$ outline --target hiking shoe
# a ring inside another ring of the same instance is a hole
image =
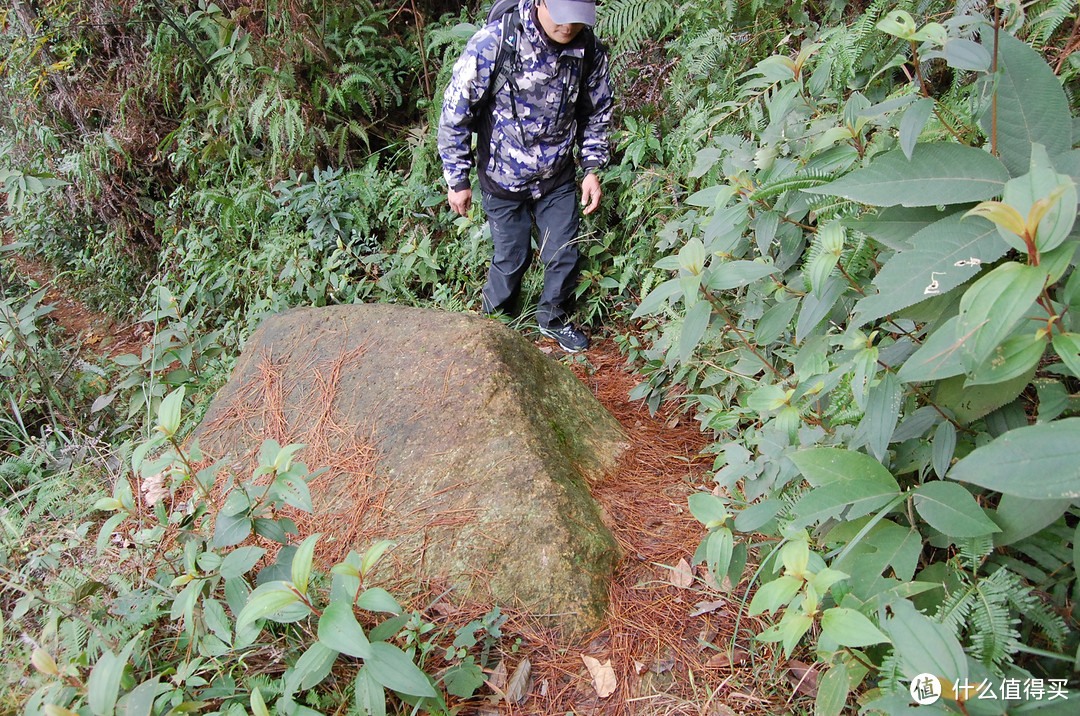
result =
[[[539,332],[544,336],[555,340],[563,350],[569,353],[576,353],[588,348],[589,341],[586,335],[572,325],[567,325],[560,328],[549,328],[539,327]]]

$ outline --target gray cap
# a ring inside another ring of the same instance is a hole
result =
[[[594,0],[546,0],[547,9],[553,21],[560,25],[577,23],[592,26],[596,24],[596,5]]]

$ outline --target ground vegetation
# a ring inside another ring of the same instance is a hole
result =
[[[604,173],[605,206],[584,223],[580,319],[615,342],[640,378],[626,389],[641,412],[634,422],[700,428],[678,487],[656,480],[690,523],[659,523],[636,553],[666,566],[664,621],[648,618],[655,654],[625,662],[631,641],[620,630],[585,646],[593,657],[617,648],[614,698],[602,662],[578,665],[594,708],[623,712],[786,711],[904,713],[913,677],[932,673],[943,685],[936,713],[1054,712],[1051,687],[1076,687],[1080,466],[1080,273],[1076,272],[1080,31],[1075,0],[1012,2],[617,0],[601,5],[600,34],[610,42],[619,98],[615,163]],[[458,218],[446,211],[433,130],[449,69],[483,9],[442,0],[400,2],[15,0],[0,12],[0,189],[6,200],[0,293],[0,446],[3,709],[36,713],[307,712],[451,711],[481,692],[512,709],[534,689],[544,708],[568,708],[566,683],[499,664],[530,631],[525,620],[361,587],[386,546],[378,540],[342,560],[319,561],[319,537],[298,530],[311,474],[293,444],[266,444],[257,473],[215,478],[185,440],[261,317],[292,306],[377,301],[476,311],[489,250],[480,211]],[[59,293],[116,317],[112,347],[64,331]],[[731,615],[719,630],[675,617],[685,589],[727,600],[693,619]],[[647,578],[635,562],[611,609],[619,624],[641,623],[629,598]],[[978,699],[981,688],[1038,683],[1044,697]],[[632,678],[651,675],[665,698],[626,690]],[[565,674],[558,644],[532,660]],[[743,681],[736,667],[749,658],[760,681]]]

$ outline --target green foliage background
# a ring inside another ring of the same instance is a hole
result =
[[[744,609],[774,618],[758,637],[822,665],[815,713],[903,711],[910,678],[929,672],[956,686],[937,713],[1004,713],[1018,704],[977,702],[961,685],[1020,678],[1075,686],[1080,650],[1076,621],[1080,472],[1080,274],[1075,270],[1077,183],[1080,179],[1075,0],[992,6],[976,3],[613,0],[601,6],[600,35],[610,40],[619,98],[615,161],[604,176],[605,207],[586,222],[579,318],[612,331],[643,379],[632,395],[654,408],[673,394],[713,437],[714,479],[689,505],[706,530],[696,561],[757,591]],[[136,582],[72,563],[64,555],[105,546],[132,512],[128,478],[167,473],[169,491],[203,483],[173,436],[195,422],[261,316],[290,307],[376,300],[475,311],[490,252],[481,213],[455,218],[448,212],[433,138],[442,87],[482,8],[435,0],[393,4],[323,0],[232,2],[19,0],[0,12],[0,180],[7,202],[5,252],[34,252],[88,303],[144,323],[153,336],[141,354],[91,362],[46,327],[44,292],[5,265],[0,346],[4,620],[0,638],[21,670],[34,654],[35,675],[5,677],[5,702],[99,714],[123,704],[153,714],[205,699],[217,711],[317,710],[345,697],[360,712],[416,700],[430,683],[380,681],[379,663],[402,658],[381,647],[350,655],[369,663],[347,686],[320,687],[340,648],[321,620],[385,645],[401,629],[408,658],[422,666],[437,640],[415,614],[360,625],[346,617],[333,581],[361,574],[361,559],[311,583],[303,559],[281,566],[275,588],[237,597],[248,575],[224,531],[261,528],[289,543],[288,525],[269,526],[274,501],[303,500],[288,489],[215,513],[210,503],[142,525],[127,558],[164,557],[169,567]],[[261,642],[265,619],[274,636],[309,651],[279,679],[206,663]],[[439,686],[466,697],[478,686],[477,638],[457,635],[453,675]],[[177,644],[164,649],[139,635],[171,623]],[[70,525],[63,538],[31,539],[40,523]],[[289,476],[292,463],[267,447],[266,469]],[[282,614],[287,593],[311,611]],[[316,628],[282,626],[322,611]],[[119,595],[131,608],[122,619],[107,604]],[[169,686],[148,677],[163,668],[176,673]],[[1024,704],[1049,713],[1057,703]]]

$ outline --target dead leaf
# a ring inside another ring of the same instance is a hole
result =
[[[688,588],[693,584],[694,580],[692,569],[687,560],[683,557],[675,567],[671,569],[670,581],[674,586],[682,588]]]
[[[540,688],[540,697],[543,698],[547,697],[548,693],[548,681],[549,680],[545,679],[541,681]]]
[[[493,688],[501,692],[505,692],[508,678],[508,671],[505,660],[501,660],[492,672],[488,681]]]
[[[164,486],[165,476],[165,472],[160,472],[145,479],[142,485],[146,503],[149,507],[153,507],[156,503],[169,495],[169,490]]]
[[[609,659],[602,664],[596,659],[590,656],[582,654],[582,659],[586,666],[593,681],[594,690],[601,699],[606,698],[612,694],[617,688],[617,680]]]
[[[725,496],[727,491],[718,483],[712,490],[711,492],[714,496],[721,497]]]
[[[672,429],[676,427],[680,424],[680,418],[677,416],[673,416],[666,424],[667,429]]]
[[[739,649],[733,649],[730,653],[726,652],[719,653],[710,658],[705,664],[706,668],[727,668],[739,664],[746,660],[748,654],[744,651]]]
[[[709,625],[701,631],[697,638],[697,650],[700,652],[712,645],[712,643],[718,633],[718,629],[714,626]]]
[[[706,601],[695,603],[695,610],[689,614],[690,617],[696,617],[719,610],[726,605],[726,600],[717,600],[715,601]],[[721,613],[727,613],[722,611]]]
[[[662,674],[672,669],[677,661],[673,658],[668,657],[666,658],[659,659],[649,666],[649,671],[650,671],[656,674]]]
[[[789,660],[787,667],[790,672],[786,675],[788,680],[796,691],[805,695],[812,697],[816,696],[817,690],[818,673],[814,666],[805,663],[798,660]]]
[[[452,605],[442,601],[439,601],[430,608],[442,617],[448,617],[456,613],[457,609]]]
[[[523,702],[528,694],[531,683],[531,663],[528,658],[523,658],[509,679],[506,691],[506,698],[508,702],[519,704]]]
[[[637,661],[633,661],[634,665],[636,674],[640,675],[647,668],[644,663]]]

